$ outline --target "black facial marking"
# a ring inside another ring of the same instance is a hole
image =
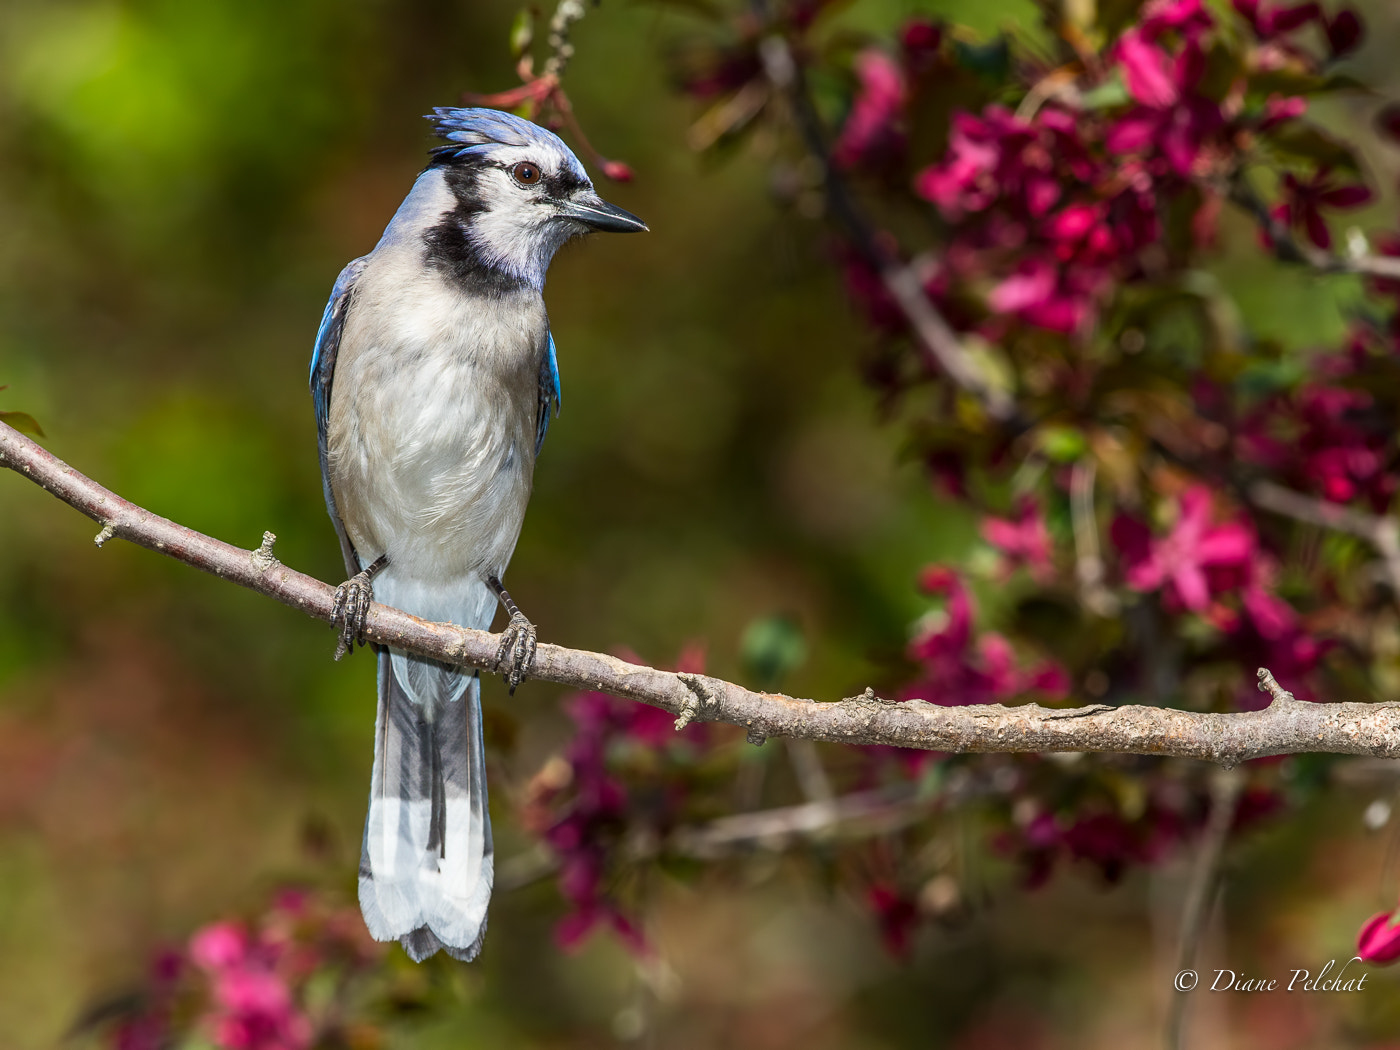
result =
[[[445,273],[452,280],[470,291],[482,294],[500,295],[525,288],[525,282],[513,275],[484,262],[465,232],[473,216],[485,208],[477,187],[477,177],[482,165],[469,155],[458,157],[445,150],[436,153],[428,168],[442,168],[446,183],[457,201],[457,206],[443,217],[439,223],[424,232],[427,264]]]
[[[562,171],[544,176],[541,181],[545,187],[547,195],[558,200],[566,199],[578,190],[587,186],[587,182],[570,171]]]

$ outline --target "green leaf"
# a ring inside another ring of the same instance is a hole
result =
[[[1081,107],[1087,110],[1098,110],[1114,108],[1126,104],[1130,99],[1126,86],[1116,68],[1110,77],[1083,94],[1080,99]]]
[[[1283,157],[1306,161],[1318,166],[1324,166],[1356,174],[1360,174],[1360,167],[1351,147],[1313,125],[1300,121],[1289,121],[1267,135],[1262,140],[1269,149]]]
[[[1009,43],[1004,35],[992,41],[980,44],[962,40],[954,40],[954,53],[959,64],[987,79],[999,82],[1004,81],[1009,75],[1011,61]]]
[[[747,674],[763,689],[772,690],[788,675],[799,668],[806,662],[808,654],[807,644],[801,627],[791,616],[775,615],[752,621],[746,628],[741,640],[741,660]]]
[[[17,430],[24,433],[28,433],[41,438],[46,436],[37,421],[28,413],[16,411],[0,411],[0,421],[5,423]]]
[[[1077,460],[1087,451],[1087,442],[1082,432],[1073,427],[1049,425],[1040,429],[1038,440],[1040,447],[1047,457],[1056,462],[1067,463]]]
[[[529,49],[533,41],[535,14],[535,10],[528,8],[524,8],[519,11],[513,20],[509,36],[510,51],[513,58],[518,59]]]

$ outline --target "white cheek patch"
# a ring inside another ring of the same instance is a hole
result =
[[[523,186],[503,167],[489,167],[481,171],[475,184],[482,208],[472,218],[466,233],[485,264],[500,269],[537,287],[543,287],[545,271],[554,254],[563,243],[582,230],[577,224],[554,221],[554,210],[543,202],[546,192],[542,185]],[[492,161],[509,167],[522,160],[531,160],[547,172],[564,167],[559,157],[540,158],[538,148],[512,148],[493,153]]]

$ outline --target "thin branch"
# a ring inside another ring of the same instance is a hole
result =
[[[815,746],[811,741],[788,739],[787,748],[794,773],[803,796],[808,802],[821,803],[830,803],[835,796],[832,786]]]
[[[1315,752],[1400,757],[1400,704],[1300,702],[1281,690],[1263,711],[1233,714],[1203,713],[1141,706],[1046,709],[1034,704],[1011,708],[998,705],[946,707],[920,700],[897,703],[882,700],[869,689],[859,696],[828,703],[757,692],[708,676],[670,672],[630,663],[615,657],[541,643],[530,677],[571,687],[601,691],[652,705],[680,718],[732,724],[746,729],[752,741],[771,736],[861,744],[880,744],[949,752],[1093,751],[1197,758],[1228,766],[1267,755]],[[331,623],[335,588],[279,563],[269,534],[257,550],[240,549],[163,518],[120,497],[87,478],[11,427],[0,423],[0,465],[26,477],[100,524],[99,542],[117,537],[192,565]],[[369,641],[459,666],[494,670],[500,636],[447,624],[428,622],[377,602],[371,606],[365,633]]]
[[[552,51],[544,66],[544,75],[560,79],[576,51],[570,38],[573,25],[585,16],[587,10],[581,0],[560,0],[550,24],[547,44]]]
[[[1389,517],[1373,515],[1303,495],[1269,481],[1259,481],[1250,486],[1248,493],[1251,500],[1262,508],[1295,520],[1355,536],[1369,542],[1381,557],[1392,592],[1400,599],[1400,531],[1395,520]]]
[[[799,840],[833,833],[840,825],[859,821],[880,832],[888,832],[923,819],[929,804],[917,802],[912,788],[894,792],[869,791],[847,795],[837,798],[722,817],[702,825],[677,828],[670,837],[666,848],[676,853],[700,859],[715,859],[742,850],[756,848],[781,851]]]
[[[1005,392],[992,386],[977,368],[955,332],[925,292],[921,277],[884,245],[856,203],[843,178],[831,162],[825,130],[808,93],[803,70],[785,37],[772,33],[761,42],[760,52],[767,80],[788,99],[807,152],[821,165],[828,204],[854,245],[877,272],[885,288],[903,314],[928,364],[945,373],[957,386],[976,397],[990,417],[1003,423],[1015,417],[1015,404]]]
[[[1083,604],[1093,613],[1106,618],[1117,615],[1119,607],[1117,599],[1104,585],[1104,565],[1100,549],[1095,511],[1095,497],[1096,463],[1091,457],[1087,457],[1074,465],[1071,475],[1071,509],[1076,555],[1076,576]]]
[[[1268,237],[1276,257],[1285,262],[1299,263],[1325,274],[1351,274],[1400,280],[1400,257],[1377,256],[1367,250],[1363,238],[1360,250],[1349,251],[1345,256],[1319,248],[1296,237],[1288,224],[1273,214],[1264,200],[1247,181],[1242,173],[1229,182],[1227,197],[1250,214]]]
[[[1226,843],[1234,823],[1246,777],[1238,770],[1221,770],[1212,783],[1211,805],[1193,869],[1182,917],[1179,949],[1176,973],[1193,968],[1202,936],[1216,900]],[[1178,1050],[1182,1045],[1188,991],[1178,989],[1173,996],[1169,1009],[1165,1033],[1166,1050]],[[1261,671],[1261,688],[1276,698],[1293,697],[1283,691],[1267,672]]]

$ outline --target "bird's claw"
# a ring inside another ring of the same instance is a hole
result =
[[[332,614],[332,622],[340,626],[339,638],[334,658],[339,661],[347,652],[351,652],[357,642],[362,646],[366,643],[363,634],[373,594],[371,575],[368,571],[362,571],[339,586],[335,592]]]
[[[517,610],[511,617],[502,634],[502,639],[497,651],[494,669],[501,674],[512,695],[532,668],[537,648],[537,631],[535,625]]]

